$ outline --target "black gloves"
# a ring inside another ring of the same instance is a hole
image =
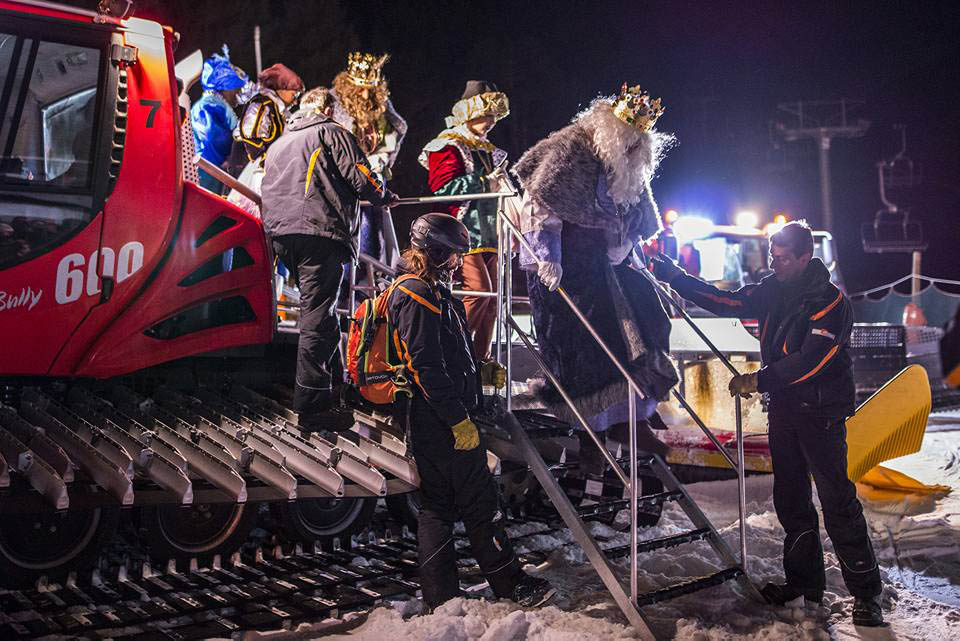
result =
[[[669,283],[680,274],[684,273],[684,270],[677,265],[677,263],[664,254],[659,254],[651,258],[652,271],[655,277],[662,282]]]

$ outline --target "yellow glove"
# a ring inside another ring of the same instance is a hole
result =
[[[483,385],[491,385],[498,389],[502,389],[506,384],[506,369],[500,364],[494,360],[486,361],[481,364],[481,381]]]
[[[731,396],[735,396],[739,395],[744,398],[749,398],[751,394],[757,392],[758,378],[756,372],[748,374],[741,374],[733,377],[730,381],[728,388]]]
[[[469,417],[451,428],[455,438],[454,449],[459,450],[471,450],[479,446],[479,434],[476,426]]]

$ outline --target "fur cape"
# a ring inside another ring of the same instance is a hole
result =
[[[637,155],[619,154],[624,162],[637,162],[637,166],[618,169],[639,171],[641,179],[633,202],[616,202],[611,191],[614,170],[606,165],[617,157],[599,148],[590,115],[610,106],[597,102],[572,124],[548,136],[524,154],[513,169],[529,197],[563,221],[561,245],[562,285],[604,340],[630,372],[650,400],[641,410],[641,418],[654,411],[656,401],[665,400],[670,390],[678,381],[677,371],[668,357],[670,321],[654,288],[625,262],[611,263],[607,250],[611,230],[620,230],[620,241],[629,249],[641,241],[655,236],[661,229],[660,218],[648,184],[662,151],[656,138],[641,139],[647,132],[625,131],[623,136],[636,138],[640,145],[653,141]],[[534,271],[526,273],[534,323],[543,357],[581,412],[588,420],[626,399],[627,386],[619,372],[559,296],[545,289]],[[557,417],[577,425],[572,414],[553,385],[546,381],[532,382],[531,393]]]

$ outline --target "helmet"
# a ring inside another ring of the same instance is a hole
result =
[[[452,253],[464,253],[469,250],[469,238],[467,228],[456,218],[447,214],[439,213],[428,213],[417,218],[411,226],[411,245],[425,251],[432,256],[448,256]]]

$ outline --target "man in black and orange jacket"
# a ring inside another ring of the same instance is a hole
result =
[[[756,392],[768,394],[769,443],[774,473],[774,506],[785,531],[784,553],[785,585],[768,584],[762,591],[769,601],[780,604],[802,596],[819,603],[826,585],[818,516],[813,503],[809,478],[812,473],[824,515],[824,524],[839,557],[842,575],[851,594],[855,597],[854,624],[875,626],[883,622],[879,601],[882,585],[863,512],[853,483],[848,479],[845,419],[855,412],[855,392],[851,361],[847,349],[853,322],[852,305],[830,281],[830,273],[819,258],[812,258],[813,240],[809,227],[797,222],[788,224],[771,237],[770,260],[774,275],[735,291],[723,291],[683,272],[673,261],[660,257],[654,260],[654,273],[684,298],[717,315],[759,320],[762,368],[757,372],[733,377],[729,392],[746,396]]]

